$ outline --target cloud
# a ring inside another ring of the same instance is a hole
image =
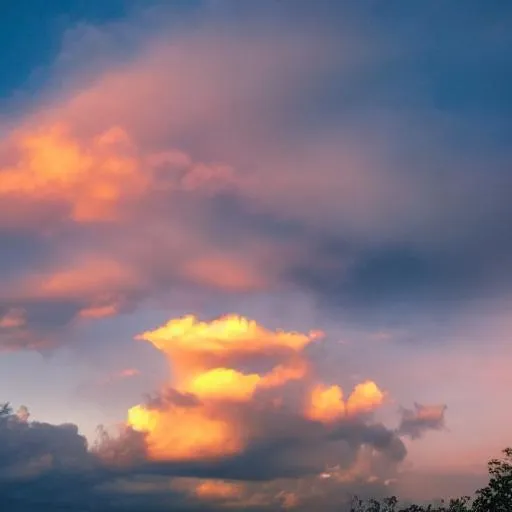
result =
[[[276,465],[282,452],[275,457],[261,447],[242,458],[215,462],[206,460],[192,464],[184,463],[156,463],[147,459],[144,436],[130,429],[123,429],[115,436],[102,429],[98,430],[98,442],[88,450],[85,439],[74,425],[54,425],[29,421],[19,415],[2,416],[0,420],[0,432],[2,467],[0,474],[0,487],[4,501],[11,510],[22,512],[33,507],[60,507],[79,512],[85,506],[104,511],[217,510],[233,507],[265,511],[286,508],[302,510],[301,506],[313,503],[334,507],[345,502],[348,491],[356,489],[372,492],[378,489],[376,476],[368,481],[367,468],[379,472],[376,456],[366,449],[361,449],[352,469],[331,468],[330,480],[324,482],[316,475],[287,478],[279,475],[278,467],[268,470],[264,466],[273,460]],[[251,462],[260,466],[260,476],[250,467]],[[386,462],[382,468],[390,469]],[[266,454],[263,460],[256,457]],[[302,446],[295,443],[295,450]]]
[[[4,144],[11,146],[16,155],[14,163],[1,169],[0,178],[0,196],[6,205],[16,202],[24,203],[31,208],[31,214],[38,208],[55,214],[54,223],[67,218],[77,223],[111,222],[128,215],[128,211],[133,209],[136,201],[160,191],[208,189],[211,184],[228,185],[231,177],[229,168],[193,162],[188,155],[176,151],[163,153],[143,153],[134,145],[125,129],[114,125],[89,138],[81,139],[72,133],[69,125],[56,121],[56,124],[42,124],[38,126],[20,129],[20,133],[15,132]],[[13,215],[3,218],[9,227],[18,220],[23,228],[24,219],[17,216],[16,209]]]
[[[415,439],[421,437],[427,430],[442,430],[445,426],[445,417],[446,405],[422,405],[415,402],[413,410],[402,408],[401,412],[402,417],[398,431],[401,435],[405,435]]]
[[[357,384],[345,400],[341,386],[321,381],[309,351],[311,346],[322,343],[323,332],[316,330],[306,333],[266,328],[254,321],[235,315],[227,315],[207,322],[190,315],[170,320],[160,327],[140,333],[136,339],[152,344],[167,360],[170,367],[170,378],[156,394],[128,410],[126,424],[113,431],[100,426],[96,443],[90,447],[74,425],[58,426],[29,421],[28,409],[22,407],[17,414],[0,418],[0,456],[5,463],[0,478],[0,488],[8,489],[6,495],[14,510],[40,503],[77,510],[85,503],[106,511],[125,510],[217,510],[234,507],[262,510],[305,510],[314,506],[330,511],[344,506],[350,493],[381,496],[387,493],[391,482],[399,477],[406,450],[400,436],[435,427],[437,408],[418,406],[416,412],[405,411],[400,429],[395,431],[376,421],[373,413],[386,400],[386,395],[372,380]],[[140,374],[128,368],[115,374],[105,385],[112,385],[114,380]]]
[[[116,376],[119,378],[130,378],[135,376],[140,375],[140,371],[134,368],[128,368],[119,372]]]
[[[198,484],[194,491],[199,497],[209,499],[222,499],[237,498],[240,494],[240,485],[232,484],[224,481],[208,480]]]
[[[236,294],[280,287],[279,273],[295,248],[262,229],[249,230],[221,205],[234,200],[250,205],[259,198],[260,179],[277,189],[274,173],[278,160],[265,161],[277,148],[268,147],[280,121],[281,102],[301,103],[309,85],[331,69],[331,59],[352,65],[350,54],[337,55],[335,36],[324,31],[321,37],[306,40],[300,27],[282,30],[262,20],[251,22],[243,32],[205,15],[201,32],[183,27],[170,36],[165,29],[143,36],[129,58],[96,67],[92,57],[82,69],[74,69],[58,94],[43,95],[42,102],[15,122],[2,141],[0,155],[0,197],[5,208],[0,235],[16,233],[38,239],[35,253],[40,252],[35,265],[23,266],[1,278],[7,285],[1,299],[6,307],[23,307],[29,303],[63,301],[74,309],[65,319],[82,318],[92,320],[126,312],[147,298],[167,294],[170,287],[183,286],[197,290],[219,290]],[[106,34],[99,30],[78,32],[73,51],[86,46],[90,36],[109,46],[109,27]],[[56,328],[65,323],[58,314]],[[133,28],[128,22],[122,30]]]
[[[406,451],[399,438],[383,426],[371,423],[372,413],[384,400],[384,394],[374,382],[368,381],[356,386],[345,402],[338,386],[329,387],[318,381],[307,351],[309,345],[319,342],[322,333],[313,330],[308,334],[267,329],[252,320],[234,315],[229,315],[207,322],[188,316],[171,320],[159,328],[142,333],[137,339],[148,341],[165,355],[171,366],[172,377],[157,397],[129,410],[127,423],[144,436],[149,458],[154,464],[174,474],[181,469],[181,475],[227,479],[262,480],[297,477],[311,478],[323,472],[328,464],[341,462],[340,471],[350,467],[363,443],[371,445],[389,461],[391,467],[403,459]]]
[[[343,400],[343,394],[342,390],[339,386],[335,385],[327,387],[321,384],[316,386],[312,391],[311,396],[311,403],[307,414],[313,419],[327,422],[362,412],[369,411],[383,403],[384,399],[384,394],[373,381],[366,381],[356,385],[353,391],[346,401]]]
[[[157,21],[130,20],[102,27],[82,27],[68,34],[53,73],[56,86],[41,94],[28,110],[5,126],[0,148],[0,239],[27,238],[13,261],[0,270],[1,289],[0,308],[25,308],[27,324],[35,329],[31,308],[52,302],[50,338],[56,343],[59,329],[77,319],[91,321],[132,311],[146,300],[168,299],[173,290],[238,295],[297,288],[335,306],[382,307],[447,297],[459,301],[466,297],[511,288],[499,275],[508,274],[508,234],[510,174],[505,172],[507,156],[453,146],[448,135],[453,132],[466,141],[472,135],[448,116],[430,111],[422,88],[420,105],[396,104],[397,92],[413,87],[391,72],[400,63],[416,78],[422,74],[413,64],[430,51],[421,44],[400,44],[404,27],[384,25],[370,34],[364,17],[358,10],[331,6],[315,7],[315,17],[305,3],[293,10],[282,7],[240,9],[241,24],[222,20],[220,5],[200,11],[193,23],[179,23],[170,31],[165,8]],[[35,338],[18,344],[21,348],[48,346]],[[476,137],[484,129],[479,122],[469,123]],[[2,341],[0,345],[14,348],[16,341]]]
[[[3,307],[0,299],[0,347],[5,351],[16,351],[22,349],[30,350],[47,348],[53,344],[51,339],[39,320],[37,308],[33,311],[26,307]],[[33,322],[29,322],[29,312],[34,314]]]
[[[4,329],[8,330],[18,328],[24,326],[26,321],[25,316],[25,311],[18,309],[9,309],[0,319],[0,329]]]
[[[241,8],[232,3],[201,12],[192,24],[173,23],[160,9],[158,22],[144,28],[137,20],[70,31],[54,70],[54,85],[34,99],[30,108],[0,128],[0,349],[44,349],[64,342],[74,327],[134,311],[142,305],[182,306],[185,293],[221,310],[228,294],[234,303],[246,295],[276,292],[320,298],[322,316],[336,305],[367,326],[373,306],[388,321],[406,322],[408,311],[443,309],[475,297],[510,292],[510,156],[502,118],[494,113],[497,94],[481,94],[509,81],[492,67],[508,56],[508,39],[486,20],[462,30],[457,9],[440,12],[425,6],[405,18],[391,9],[377,21],[370,13],[329,2],[296,2],[293,9],[281,1]],[[15,447],[23,438],[42,446],[35,472],[21,494],[39,501],[44,485],[63,490],[62,500],[72,502],[71,491],[77,488],[85,503],[112,502],[106,507],[145,507],[150,493],[155,507],[206,510],[208,498],[235,506],[316,508],[322,499],[335,506],[347,488],[382,492],[406,454],[400,436],[417,437],[444,424],[444,407],[420,406],[404,411],[398,432],[377,423],[372,413],[388,396],[374,381],[362,381],[353,388],[320,376],[310,355],[318,341],[314,333],[277,332],[233,315],[211,323],[192,317],[177,319],[140,335],[169,358],[171,379],[152,398],[131,410],[127,418],[139,431],[126,430],[118,439],[105,441],[98,452],[81,449],[82,437],[71,427],[41,426],[22,414],[8,423]],[[64,454],[53,454],[53,436],[61,436],[88,470],[70,472]],[[438,22],[435,41],[431,35],[431,20]],[[10,500],[21,488],[11,482]],[[415,22],[417,39],[410,34],[410,23]]]
[[[233,403],[250,401],[258,390],[276,387],[303,376],[306,364],[300,354],[303,348],[311,342],[316,333],[305,335],[299,333],[273,332],[266,330],[253,321],[233,315],[218,319],[210,323],[199,321],[192,316],[171,320],[160,328],[140,334],[139,339],[148,341],[165,354],[173,366],[174,381],[170,385],[180,393],[186,393],[196,396],[201,403],[194,406],[178,407],[174,404],[162,410],[138,406],[130,410],[128,421],[133,427],[148,432],[148,447],[153,457],[174,460],[204,458],[235,454],[242,451],[246,442],[241,435],[239,419],[223,417],[222,405]],[[235,366],[257,356],[264,358],[279,358],[279,363],[263,374],[256,372],[244,373]]]
[[[1,481],[6,481],[33,478],[50,470],[82,470],[88,462],[86,439],[78,434],[77,426],[64,424],[59,426],[36,422],[28,422],[28,411],[26,407],[21,407],[16,415],[4,415],[0,418],[1,444],[0,455],[2,462]]]
[[[86,438],[80,435],[76,426],[71,424],[57,425],[28,421],[27,414],[0,416],[0,456],[2,460],[2,468],[0,472],[0,488],[4,505],[15,512],[25,512],[36,507],[40,510],[64,509],[77,512],[86,507],[101,511],[140,510],[156,511],[163,510],[197,510],[191,500],[167,487],[164,497],[151,480],[147,486],[152,492],[141,494],[137,487],[137,473],[126,474],[126,461],[134,461],[133,455],[136,451],[136,440],[127,432],[122,432],[118,438],[110,438],[100,431],[99,445],[88,451]],[[130,485],[121,485],[124,479],[130,481]]]

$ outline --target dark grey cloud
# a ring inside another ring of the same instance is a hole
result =
[[[486,262],[476,261],[471,266],[467,260],[459,261],[463,254],[456,258],[451,255],[432,254],[412,246],[399,243],[385,246],[357,249],[346,243],[334,244],[329,242],[311,249],[309,259],[299,263],[290,272],[290,280],[299,286],[311,290],[323,304],[347,309],[356,313],[371,313],[387,307],[391,309],[397,307],[403,310],[417,310],[419,306],[435,306],[439,304],[461,303],[465,298],[478,297],[487,292],[483,287],[490,283],[483,282],[479,274]],[[331,261],[332,265],[314,265],[319,261]],[[497,290],[487,290],[488,294]]]
[[[193,499],[173,491],[140,494],[121,487],[116,491],[116,483],[123,478],[137,479],[137,471],[132,467],[141,451],[140,438],[133,433],[126,432],[116,439],[100,436],[98,445],[89,451],[85,438],[79,434],[76,425],[57,425],[35,422],[27,422],[15,415],[3,413],[0,417],[0,490],[3,507],[16,512],[27,512],[36,508],[40,510],[59,510],[77,512],[94,511],[105,512],[126,510],[135,512],[169,510],[199,510],[199,505],[193,503]],[[132,465],[129,469],[125,466],[127,462]]]
[[[201,481],[200,479],[223,479],[248,486],[246,492],[258,496],[266,487],[270,498],[240,507],[246,510],[280,510],[276,496],[284,490],[310,494],[321,473],[333,467],[338,475],[350,471],[367,446],[378,451],[367,460],[379,477],[368,483],[363,475],[335,485],[324,481],[326,496],[313,493],[306,501],[337,497],[336,503],[342,503],[352,491],[367,495],[385,490],[384,480],[395,475],[399,463],[405,456],[405,448],[397,436],[383,426],[356,421],[341,426],[333,432],[297,416],[282,413],[277,415],[270,412],[260,416],[259,427],[266,429],[266,436],[255,439],[242,454],[221,459],[186,462],[157,462],[148,460],[145,452],[144,435],[128,429],[113,437],[103,429],[99,429],[97,443],[89,449],[85,439],[74,425],[56,425],[27,421],[27,414],[2,414],[0,421],[0,458],[2,465],[0,476],[0,490],[9,510],[23,512],[35,507],[44,510],[94,511],[144,511],[217,510],[222,503],[204,502],[185,488],[169,486],[169,482]]]
[[[483,161],[478,170],[459,174],[460,182],[449,197],[442,198],[442,177],[437,187],[441,195],[436,197],[436,188],[424,193],[433,195],[431,203],[419,228],[395,236],[392,231],[400,231],[401,219],[387,226],[375,218],[375,240],[368,234],[356,233],[351,229],[329,225],[312,227],[309,222],[258,210],[256,205],[232,196],[219,197],[215,219],[223,218],[222,222],[210,228],[220,237],[241,238],[251,233],[260,239],[290,249],[285,255],[286,261],[277,275],[281,285],[291,285],[312,294],[325,306],[348,311],[361,319],[367,315],[416,313],[420,310],[437,315],[458,309],[469,301],[506,296],[512,292],[512,244],[507,234],[512,230],[512,210],[504,192],[512,186],[512,176],[499,169],[488,171]],[[471,193],[464,192],[468,180],[477,181]],[[413,203],[410,212],[404,211],[403,216],[418,214]],[[481,195],[476,195],[475,187],[480,190]]]
[[[66,328],[75,317],[80,308],[79,304],[62,300],[63,301],[45,300],[47,301],[13,302],[0,303],[0,350],[44,350],[56,346],[62,339],[66,333]],[[9,321],[18,315],[19,322]]]
[[[50,246],[32,233],[22,233],[12,232],[5,230],[0,230],[0,276],[5,279],[13,274],[19,273],[27,266],[39,264],[44,256],[47,256],[50,251]]]
[[[297,478],[320,474],[327,465],[334,466],[347,470],[354,464],[362,446],[369,446],[375,449],[384,460],[388,461],[390,472],[406,457],[406,448],[394,431],[379,423],[374,423],[371,415],[342,419],[334,426],[310,420],[288,408],[282,410],[273,408],[263,399],[257,399],[256,404],[223,404],[224,414],[242,421],[248,444],[241,453],[212,459],[172,462],[146,462],[139,467],[151,473],[203,478],[220,478],[224,479],[262,482],[280,478]],[[200,402],[192,395],[185,395],[171,389],[163,394],[148,398],[147,407],[164,411],[175,405],[182,407],[200,407]],[[101,452],[105,452],[106,446],[111,446],[114,454],[120,448],[119,441],[124,448],[130,446],[129,457],[139,460],[144,451],[141,444],[142,434],[130,431],[130,435],[117,440],[107,438]]]
[[[398,434],[408,436],[412,439],[416,439],[421,437],[429,430],[442,430],[445,426],[445,417],[446,405],[425,405],[414,403],[414,409],[401,408],[401,414],[402,418],[398,430]]]

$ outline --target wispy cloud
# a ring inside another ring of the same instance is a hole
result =
[[[186,24],[169,34],[164,28],[140,33],[130,56],[117,60],[115,32],[129,33],[132,23],[69,34],[66,52],[79,52],[85,70],[68,66],[66,85],[26,113],[3,138],[0,162],[1,232],[33,237],[42,253],[36,265],[20,266],[15,273],[3,277],[2,305],[6,308],[25,308],[31,324],[30,302],[62,301],[73,305],[74,311],[55,319],[55,325],[76,317],[95,319],[132,310],[145,299],[160,296],[178,286],[233,294],[296,287],[325,299],[330,304],[380,304],[382,295],[393,301],[416,301],[494,290],[509,286],[495,278],[505,267],[510,248],[501,234],[507,231],[509,174],[498,170],[504,165],[496,157],[490,173],[479,155],[463,154],[436,134],[451,129],[449,120],[417,108],[404,111],[381,109],[376,119],[363,109],[344,118],[343,91],[355,91],[360,81],[403,55],[395,44],[378,44],[384,34],[333,30],[323,7],[317,14],[326,22],[324,31],[308,20],[303,7],[286,23],[272,22],[262,13],[244,19],[244,31],[207,13],[196,31]],[[341,93],[328,127],[310,131],[300,109],[316,104],[334,83]],[[92,37],[95,55],[100,44],[112,61],[83,59]],[[413,44],[407,54],[424,51]],[[372,103],[367,95],[357,101]]]

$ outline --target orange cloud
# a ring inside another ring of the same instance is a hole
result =
[[[203,354],[227,354],[231,352],[242,353],[257,353],[264,352],[268,349],[288,349],[294,351],[300,351],[313,340],[323,335],[318,331],[311,331],[308,335],[296,332],[276,331],[270,331],[258,325],[256,321],[235,315],[227,315],[211,322],[202,322],[192,315],[172,320],[162,327],[151,331],[147,331],[138,336],[137,339],[149,341],[157,348],[172,357],[181,353],[195,354],[199,357]]]
[[[273,388],[284,384],[289,381],[303,378],[307,372],[307,364],[304,362],[287,365],[283,364],[276,367],[264,376],[256,373],[244,374],[233,369],[227,368],[217,368],[204,372],[193,378],[186,387],[188,392],[192,393],[201,398],[214,398],[228,400],[234,400],[245,401],[251,399],[254,394],[258,389]]]
[[[128,424],[134,429],[145,433],[150,457],[161,460],[183,460],[219,457],[242,452],[251,439],[253,426],[249,424],[244,408],[253,406],[259,392],[272,390],[269,407],[281,407],[286,400],[286,395],[281,392],[284,385],[296,381],[308,390],[311,386],[310,405],[304,417],[325,423],[340,420],[347,414],[352,415],[375,408],[384,396],[373,382],[367,381],[357,386],[345,403],[340,387],[311,383],[310,363],[304,349],[323,334],[315,330],[308,334],[266,329],[254,321],[235,315],[228,315],[209,322],[203,322],[191,315],[171,320],[160,328],[140,334],[137,338],[151,343],[166,355],[172,367],[172,379],[168,386],[184,397],[194,397],[193,401],[165,400],[161,403],[135,406],[128,413]],[[244,361],[266,357],[273,367],[264,371],[244,372],[238,365],[241,355]],[[298,416],[303,416],[303,411],[297,410]]]
[[[129,411],[128,422],[133,428],[147,433],[148,450],[154,458],[175,459],[213,457],[241,451],[246,443],[234,418],[225,415],[223,405],[227,401],[250,401],[258,389],[278,386],[304,375],[306,366],[296,362],[295,357],[308,344],[320,334],[316,333],[306,334],[280,331],[270,331],[260,326],[254,321],[234,315],[229,315],[208,323],[201,322],[191,315],[170,321],[161,328],[141,334],[136,338],[148,341],[168,356],[173,366],[174,379],[171,384],[181,393],[192,394],[201,400],[201,405],[183,407],[173,404],[164,410],[160,410],[136,406]],[[286,365],[288,359],[266,374],[252,373],[243,373],[235,368],[216,366],[219,356],[226,362],[233,356],[239,354],[263,354],[277,350],[285,350],[294,357],[290,359],[290,366]]]
[[[215,364],[220,361],[227,362],[240,355],[274,354],[285,353],[290,354],[299,353],[312,341],[322,335],[318,331],[307,334],[281,331],[270,331],[258,325],[255,321],[234,315],[225,316],[209,323],[200,321],[195,317],[190,315],[177,319],[171,320],[161,328],[142,333],[137,339],[148,341],[165,354],[173,364],[176,377],[175,385],[181,392],[195,391],[189,388],[190,383],[199,382],[198,386],[208,381],[211,390],[215,378],[217,393],[222,389],[232,388],[232,382],[244,383],[243,388],[253,390],[261,382],[268,386],[269,382],[282,380],[287,375],[297,371],[277,369],[265,378],[257,375],[244,375],[231,369],[227,371],[221,366]]]
[[[163,411],[154,409],[148,409],[141,406],[135,406],[128,411],[128,424],[136,430],[147,433],[146,441],[149,455],[155,460],[184,460],[207,459],[237,453],[243,446],[243,441],[237,431],[235,426],[220,418],[216,418],[205,408],[193,408],[174,406]]]
[[[251,398],[263,378],[257,374],[244,374],[235,370],[227,368],[217,368],[202,373],[192,379],[186,389],[200,398],[211,398],[241,400],[246,400]]]
[[[345,412],[345,404],[343,400],[343,394],[341,388],[338,386],[327,387],[321,384],[319,384],[313,388],[310,398],[311,402],[306,412],[307,416],[314,420],[325,421],[331,421],[336,420],[344,416]]]
[[[289,381],[293,381],[302,379],[306,377],[309,370],[309,364],[305,359],[301,357],[292,358],[285,363],[275,367],[261,379],[261,388],[272,388],[283,384]],[[315,336],[314,332],[311,336]]]
[[[65,120],[66,104],[63,104],[62,119],[57,115],[41,117],[35,116],[26,120],[23,126],[12,132],[3,144],[15,157],[12,162],[0,162],[0,198],[5,205],[25,204],[33,212],[54,211],[53,223],[67,218],[77,223],[120,222],[126,217],[132,218],[144,202],[157,194],[201,190],[214,192],[237,183],[232,168],[221,164],[198,162],[186,154],[178,151],[152,152],[142,147],[133,139],[129,128],[123,127],[114,119],[86,136],[70,121]],[[9,225],[25,224],[31,220],[21,211],[11,208],[10,217],[1,219]],[[201,267],[198,262],[196,272],[202,273]]]
[[[366,381],[355,386],[351,394],[345,402],[343,399],[343,392],[341,388],[335,385],[328,387],[321,384],[314,387],[310,396],[310,402],[306,411],[307,416],[314,420],[325,422],[335,421],[347,415],[353,415],[371,411],[382,404],[384,398],[384,394],[373,381]]]
[[[299,505],[300,499],[296,493],[284,489],[290,487],[290,482],[280,480],[265,484],[216,479],[179,478],[172,481],[172,487],[204,502],[213,502],[225,509],[238,510],[253,509],[257,510],[269,508],[283,510],[293,509]]]
[[[354,414],[362,412],[369,412],[382,404],[384,400],[384,394],[373,381],[368,380],[356,385],[353,391],[349,397],[346,405],[348,414]]]
[[[237,498],[241,497],[243,489],[242,485],[228,482],[221,480],[207,480],[198,484],[195,489],[195,493],[198,497],[209,500],[214,499],[224,499],[222,500]]]
[[[139,163],[133,153],[128,134],[118,127],[112,128],[85,142],[75,139],[65,125],[55,124],[31,129],[14,134],[12,142],[19,154],[19,158],[15,166],[2,169],[0,173],[0,198],[16,197],[34,202],[63,202],[68,208],[71,219],[80,222],[111,220],[116,217],[116,209],[121,201],[140,196],[148,186],[147,178],[140,171]]]

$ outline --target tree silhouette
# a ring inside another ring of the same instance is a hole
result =
[[[397,497],[387,498],[380,502],[374,499],[364,502],[357,498],[352,501],[351,512],[512,512],[512,448],[507,448],[503,451],[504,457],[500,459],[493,459],[488,463],[489,483],[484,487],[476,491],[474,499],[467,496],[451,500],[447,503],[443,502],[439,505],[410,505],[400,509]]]
[[[374,499],[364,502],[356,498],[352,504],[351,512],[473,512],[469,504],[471,498],[467,497],[452,499],[447,505],[443,502],[439,505],[420,505],[414,504],[399,508],[399,501],[397,497],[393,496],[380,502]]]
[[[9,403],[8,402],[6,403],[0,404],[0,417],[2,417],[10,415],[12,412],[12,410]]]
[[[512,512],[512,448],[507,448],[503,451],[504,457],[501,459],[492,459],[488,464],[488,470],[490,477],[489,484],[485,487],[475,492],[477,496],[473,504],[473,512]]]

